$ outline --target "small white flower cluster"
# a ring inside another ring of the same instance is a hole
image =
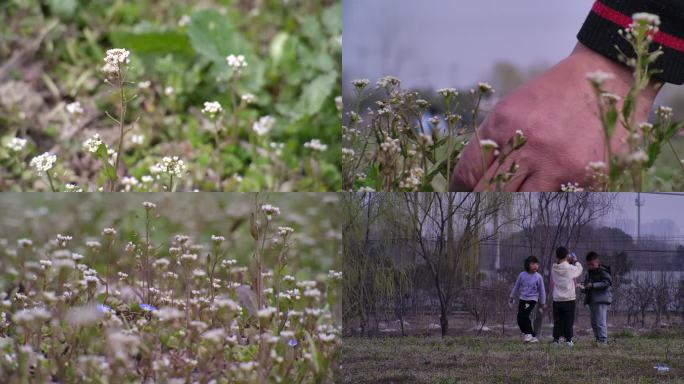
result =
[[[260,136],[263,136],[267,134],[271,131],[275,124],[275,119],[268,115],[260,118],[254,123],[252,128],[255,133]]]
[[[397,87],[401,84],[401,80],[393,76],[386,76],[381,78],[376,82],[376,86],[380,88],[384,88]]]
[[[151,202],[143,202],[142,205],[146,210],[150,210],[156,208],[156,204],[155,204]]]
[[[46,321],[51,318],[51,313],[45,309],[41,307],[34,307],[34,308],[19,310],[12,316],[12,320],[19,325],[29,325],[33,323],[38,323]]]
[[[290,227],[286,227],[280,226],[277,230],[278,235],[284,237],[294,232],[294,229]]]
[[[246,93],[241,96],[241,100],[246,104],[254,104],[256,101],[256,96],[250,93]]]
[[[489,83],[483,82],[478,82],[478,88],[481,94],[488,94],[493,93],[495,92],[493,88]]]
[[[46,152],[42,154],[33,158],[30,162],[30,166],[36,170],[39,175],[52,169],[57,159],[56,155]]]
[[[595,162],[589,162],[588,165],[588,169],[589,169],[595,172],[601,172],[606,170],[607,169],[607,165],[603,162],[602,161],[599,161]]]
[[[566,184],[561,184],[561,191],[564,192],[582,192],[585,190],[579,186],[579,183],[574,182],[570,182]]]
[[[458,95],[458,92],[453,88],[443,88],[437,90],[437,93],[446,98],[459,96]]]
[[[390,137],[386,137],[384,143],[383,141],[380,145],[380,149],[384,152],[388,153],[389,154],[398,153],[400,150],[400,143],[399,139],[393,139]]]
[[[69,114],[74,115],[81,115],[85,112],[84,111],[79,101],[75,101],[66,105],[66,109]]]
[[[587,73],[586,77],[593,85],[597,86],[601,86],[605,81],[614,79],[615,75],[611,73],[606,72],[599,70],[593,72]]]
[[[116,48],[107,50],[106,55],[104,59],[105,63],[104,67],[102,69],[103,72],[110,75],[118,74],[121,69],[120,64],[127,64],[131,61],[129,60],[130,52],[125,49]]]
[[[411,169],[407,177],[400,181],[399,186],[400,189],[413,191],[421,185],[421,181],[424,174],[424,170],[420,167],[416,167]]]
[[[354,79],[356,80],[352,80],[351,84],[358,90],[362,90],[366,87],[367,87],[369,83],[369,79]]]
[[[321,152],[322,152],[326,151],[328,147],[327,145],[322,143],[319,139],[313,139],[310,141],[305,143],[303,147],[308,148],[314,151]]]
[[[480,145],[483,150],[487,151],[491,150],[495,150],[499,148],[498,144],[493,140],[489,139],[483,139],[481,140],[480,141]]]
[[[245,55],[236,55],[232,54],[228,56],[227,55],[226,60],[229,67],[230,67],[235,71],[239,73],[240,71],[248,65],[244,56]]]
[[[649,157],[647,153],[643,150],[642,149],[638,149],[638,150],[628,155],[625,159],[627,163],[632,164],[636,163],[641,164],[642,164],[648,161]]]
[[[267,216],[268,220],[269,220],[273,219],[271,218],[280,214],[280,208],[272,205],[270,204],[265,204],[261,206],[261,210]]]
[[[220,243],[224,241],[225,241],[225,237],[220,235],[212,235],[211,238],[212,242],[216,243]]]
[[[353,159],[355,155],[355,151],[353,149],[349,148],[343,148],[341,149],[342,155],[342,160],[344,161],[348,161]]]
[[[671,107],[665,106],[659,106],[656,110],[656,114],[660,117],[664,119],[671,119],[673,115],[673,111]]]
[[[636,13],[632,15],[632,23],[630,26],[631,29],[637,28],[642,25],[649,26],[649,30],[656,32],[661,23],[660,17],[654,14],[643,12],[639,12],[641,13]]]
[[[177,156],[164,156],[161,162],[156,164],[150,168],[150,172],[154,174],[163,173],[175,176],[179,178],[183,177],[186,171],[186,167],[184,161]]]
[[[27,143],[27,139],[17,138],[19,137],[14,137],[8,141],[6,145],[6,147],[10,150],[14,152],[18,152],[22,151],[25,147]]]
[[[329,271],[328,277],[332,280],[341,280],[343,276],[343,272],[340,271],[330,270]]]
[[[212,102],[206,101],[208,102],[204,102],[204,106],[201,112],[206,115],[213,119],[217,115],[222,112],[223,108],[222,107],[218,101],[210,101]]]
[[[84,147],[88,152],[95,153],[97,152],[99,148],[103,143],[98,133],[97,135],[97,132],[94,136],[86,140],[83,144]]]

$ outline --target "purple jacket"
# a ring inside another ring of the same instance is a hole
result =
[[[515,284],[509,296],[515,300],[517,293],[520,300],[532,300],[537,301],[542,305],[546,304],[546,295],[545,288],[542,276],[538,272],[530,273],[524,271],[519,274]]]

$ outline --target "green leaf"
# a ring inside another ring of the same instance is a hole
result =
[[[110,163],[107,148],[103,142],[98,148],[96,153],[98,158],[102,161],[103,165],[102,171],[104,175],[108,180],[115,181],[117,178],[116,170],[114,168]]]
[[[162,54],[175,53],[190,56],[194,53],[193,49],[188,38],[185,34],[174,31],[157,31],[133,32],[120,30],[111,32],[110,37],[115,46],[125,47],[137,54]]]
[[[50,9],[61,18],[68,19],[72,18],[78,8],[78,4],[77,0],[50,0],[49,3]]]
[[[323,13],[322,18],[322,22],[329,34],[334,35],[338,35],[342,33],[342,2],[338,2],[333,5],[327,8]]]
[[[311,82],[304,86],[301,99],[299,101],[296,110],[300,114],[305,114],[314,115],[319,111],[332,93],[335,88],[338,76],[336,72],[330,72],[319,76]]]
[[[229,54],[243,54],[250,66],[256,59],[252,47],[228,16],[224,16],[214,10],[202,10],[193,13],[191,17],[191,21],[187,29],[187,34],[191,44],[195,51],[215,62],[227,66],[225,59]]]
[[[615,107],[611,107],[605,114],[603,118],[603,123],[606,135],[610,139],[614,133],[618,117],[618,113]]]

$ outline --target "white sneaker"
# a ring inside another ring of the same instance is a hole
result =
[[[530,341],[528,342],[533,343],[538,343],[539,341],[536,337],[532,337]]]
[[[567,344],[566,345],[569,347],[573,347],[574,345],[573,341],[569,341],[565,343]]]
[[[524,334],[523,338],[523,342],[527,343],[532,341],[533,337],[531,334]]]

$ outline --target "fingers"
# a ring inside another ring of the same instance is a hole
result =
[[[474,134],[461,154],[458,162],[452,173],[449,190],[453,192],[468,192],[474,190],[484,175],[486,168],[483,168],[483,158],[479,143]],[[494,162],[495,158],[493,154],[485,159],[484,163],[487,168]]]
[[[502,186],[501,191],[506,192],[517,192],[527,179],[529,167],[525,164],[519,164],[519,160],[516,159],[517,156],[510,156],[500,167],[498,159],[494,160],[476,186],[474,190],[478,192],[497,191],[498,189],[495,182],[490,183],[497,175],[507,172],[511,167],[514,161],[518,165],[518,169],[511,180],[510,180]]]

